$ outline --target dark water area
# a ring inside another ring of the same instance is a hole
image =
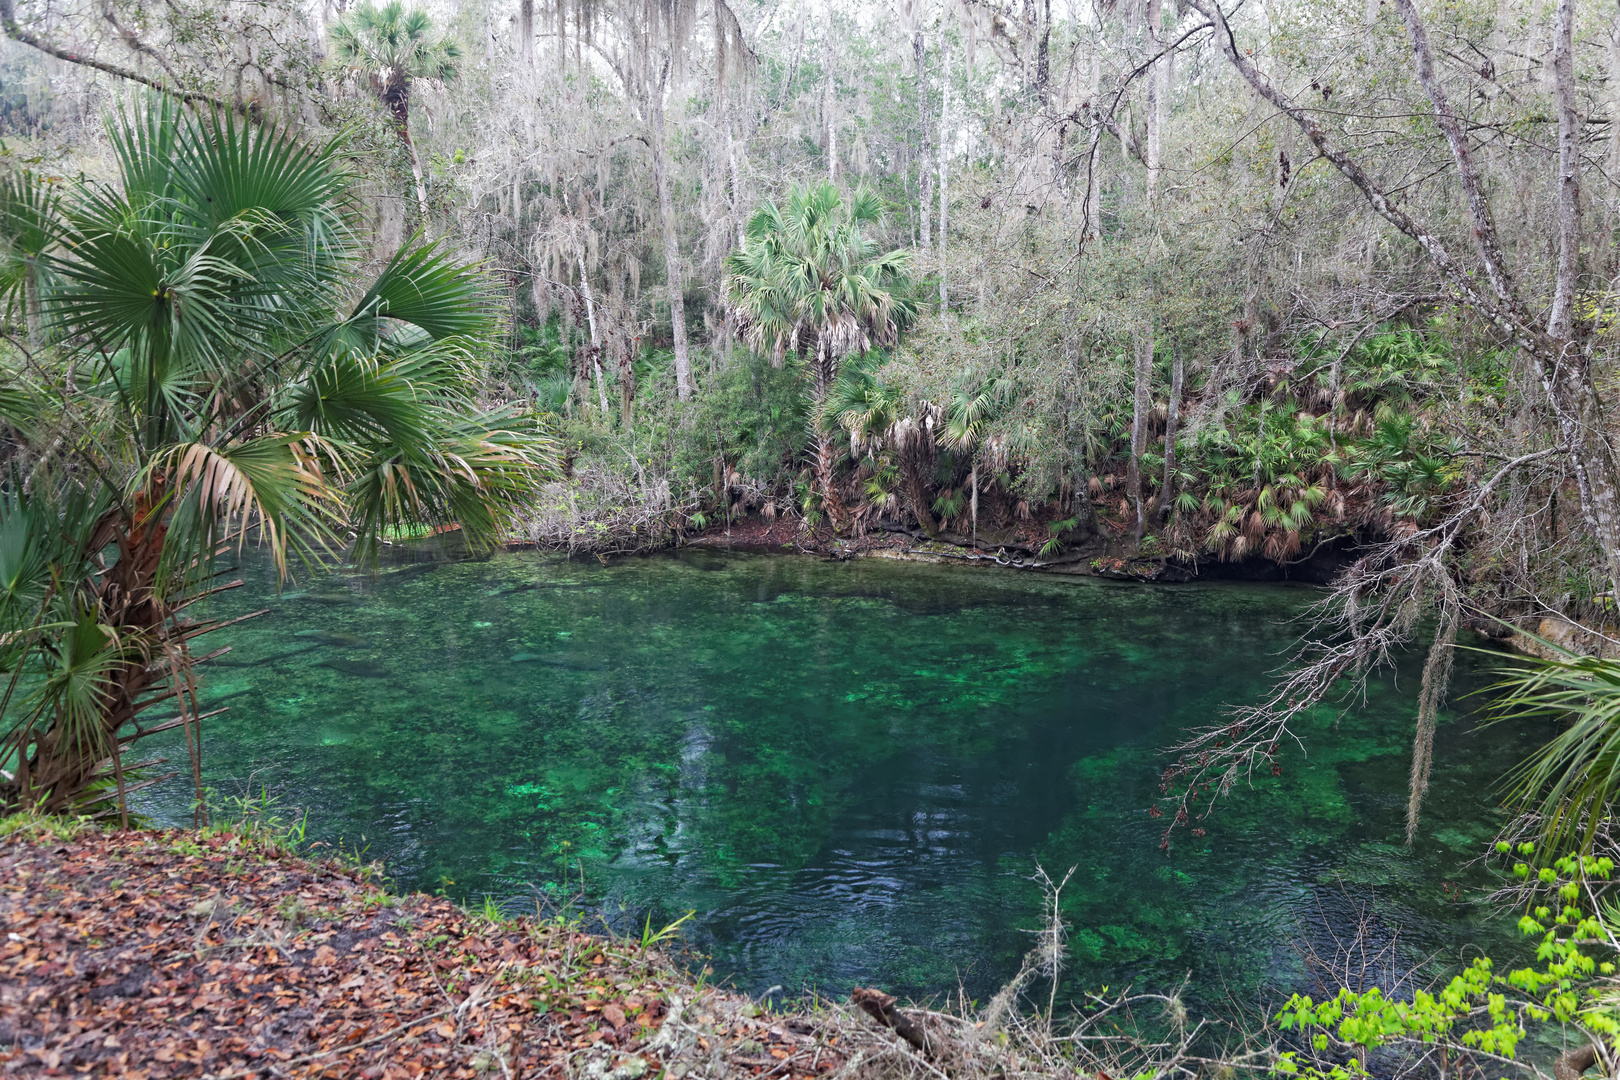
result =
[[[267,786],[285,805],[309,811],[309,836],[383,858],[397,885],[522,909],[582,878],[604,917],[626,930],[696,912],[686,939],[739,989],[844,992],[857,982],[916,996],[964,989],[981,1000],[1015,969],[1039,920],[1041,893],[1029,878],[1038,862],[1056,876],[1076,866],[1062,905],[1072,928],[1064,994],[1129,983],[1239,1000],[1310,985],[1301,949],[1327,950],[1365,914],[1402,962],[1455,963],[1469,946],[1503,951],[1512,928],[1469,901],[1488,878],[1476,862],[1497,824],[1496,782],[1546,732],[1479,727],[1460,712],[1443,718],[1423,827],[1413,847],[1403,843],[1416,664],[1345,715],[1323,709],[1275,776],[1232,794],[1198,837],[1179,832],[1168,855],[1158,850],[1163,823],[1149,818],[1166,745],[1184,728],[1218,721],[1223,704],[1255,699],[1301,628],[1296,618],[1318,592],[1306,586],[1211,583],[1161,587],[866,560],[851,563],[692,551],[604,565],[529,553],[382,568],[381,574],[318,576],[277,591],[263,566],[248,566],[249,585],[215,599],[212,616],[274,609],[206,640],[234,648],[206,673],[202,698],[231,708],[206,724],[206,782],[226,795]],[[155,818],[186,821],[190,792],[177,780],[145,804]],[[1477,686],[1489,658],[1463,654],[1458,689]]]

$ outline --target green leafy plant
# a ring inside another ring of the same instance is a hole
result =
[[[689,911],[678,919],[655,931],[651,925],[651,914],[647,916],[639,942],[640,948],[644,951],[657,947],[677,937],[683,924],[695,917],[695,911]]]
[[[1493,719],[1519,721],[1556,720],[1558,732],[1512,775],[1510,793],[1515,802],[1535,815],[1544,847],[1587,854],[1620,793],[1620,661],[1576,654],[1542,641],[1551,654],[1548,658],[1525,658],[1503,672],[1493,691],[1499,695],[1492,707]]]
[[[1049,523],[1048,527],[1049,537],[1043,544],[1039,554],[1043,558],[1049,557],[1061,551],[1062,547],[1060,538],[1063,533],[1078,527],[1078,517],[1071,517],[1066,519]]]
[[[882,253],[872,235],[883,221],[882,204],[875,194],[859,189],[846,199],[831,182],[814,185],[793,185],[783,203],[768,202],[749,218],[742,245],[727,259],[726,296],[752,348],[779,358],[792,351],[809,362],[815,411],[821,412],[845,359],[867,352],[873,345],[893,344],[916,311],[908,292],[911,255],[904,248]],[[837,455],[826,424],[818,424],[816,471],[822,504],[840,533],[847,523],[834,476]]]
[[[1596,898],[1611,878],[1615,864],[1608,857],[1564,856],[1535,872],[1526,860],[1511,864],[1515,877],[1539,885],[1539,897],[1519,921],[1520,932],[1537,940],[1537,964],[1500,973],[1489,957],[1478,957],[1437,991],[1417,990],[1410,1000],[1395,999],[1376,986],[1363,992],[1345,988],[1321,1003],[1306,995],[1294,995],[1276,1016],[1283,1031],[1297,1031],[1308,1041],[1308,1049],[1285,1051],[1274,1066],[1277,1074],[1336,1080],[1369,1075],[1366,1055],[1393,1044],[1446,1045],[1501,1061],[1512,1061],[1533,1024],[1575,1025],[1599,1039],[1620,1039],[1620,1007],[1608,979],[1616,972],[1615,960],[1593,954],[1614,955],[1609,915],[1598,911]],[[1499,843],[1498,854],[1533,857],[1536,845]]]
[[[476,548],[497,542],[515,512],[530,505],[551,462],[551,444],[518,412],[482,410],[475,401],[477,366],[495,343],[487,279],[432,246],[405,246],[369,283],[353,284],[364,246],[348,231],[348,180],[334,165],[339,146],[311,147],[273,125],[240,127],[232,117],[185,115],[171,102],[154,100],[108,124],[117,187],[84,181],[32,209],[56,243],[40,254],[55,284],[41,313],[43,337],[60,345],[38,352],[0,405],[23,443],[0,492],[0,668],[9,674],[0,697],[0,809],[34,805],[51,812],[113,804],[123,817],[143,762],[127,759],[132,746],[154,732],[183,725],[202,812],[191,641],[217,626],[186,609],[209,595],[219,557],[254,536],[284,574],[292,557],[316,566],[345,548],[369,558],[387,530],[456,525]],[[147,724],[142,715],[160,701],[181,703],[174,720]],[[7,230],[19,228],[14,211],[0,220]]]

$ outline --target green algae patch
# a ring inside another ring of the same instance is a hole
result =
[[[1257,776],[1159,850],[1165,820],[1152,818],[1168,744],[1262,693],[1300,630],[1296,617],[1319,593],[1309,588],[1216,584],[1153,587],[871,559],[840,563],[703,551],[600,564],[520,552],[320,585],[354,601],[338,605],[273,594],[268,574],[248,563],[249,586],[215,598],[212,615],[274,607],[273,613],[221,632],[235,667],[206,672],[202,702],[246,690],[205,727],[207,781],[222,790],[269,783],[286,805],[311,808],[311,839],[364,846],[404,886],[519,906],[577,896],[622,931],[694,913],[689,934],[722,978],[752,992],[873,985],[918,997],[958,988],[984,1001],[1016,970],[1042,911],[1032,869],[1077,867],[1063,910],[1085,944],[1065,994],[1100,985],[1175,985],[1190,973],[1193,993],[1292,985],[1299,965],[1290,943],[1321,933],[1345,889],[1403,928],[1414,957],[1476,934],[1475,917],[1439,887],[1476,880],[1464,836],[1494,813],[1493,784],[1532,741],[1505,726],[1481,733],[1460,713],[1443,723],[1424,829],[1410,852],[1401,845],[1415,678],[1375,682],[1365,703],[1312,713],[1276,776]],[[142,804],[162,821],[187,821],[190,795],[180,779]],[[388,679],[346,675],[332,660],[385,667]],[[1470,658],[1459,659],[1459,695],[1470,685]],[[288,657],[290,636],[314,650]]]

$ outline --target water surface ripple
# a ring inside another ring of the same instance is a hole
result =
[[[1072,925],[1068,992],[1109,984],[1172,986],[1188,975],[1200,996],[1310,985],[1301,950],[1323,949],[1365,909],[1411,958],[1455,959],[1460,942],[1501,942],[1478,909],[1451,899],[1447,886],[1480,882],[1467,865],[1494,830],[1493,783],[1541,734],[1446,719],[1421,837],[1407,849],[1402,830],[1415,674],[1376,685],[1368,702],[1340,719],[1326,711],[1308,726],[1309,754],[1229,800],[1200,838],[1182,832],[1167,856],[1147,810],[1156,795],[1161,749],[1184,727],[1217,720],[1222,703],[1254,699],[1299,628],[1295,618],[1315,594],[1304,587],[1217,584],[1153,587],[865,560],[854,563],[691,552],[603,565],[526,553],[383,568],[381,574],[317,577],[277,593],[262,565],[249,565],[250,586],[218,598],[213,615],[272,606],[271,614],[220,633],[234,651],[205,677],[204,701],[230,701],[227,715],[208,722],[206,776],[223,793],[266,784],[287,804],[309,810],[311,837],[367,847],[403,885],[523,906],[581,876],[608,917],[626,928],[697,912],[689,940],[740,988],[843,991],[859,981],[914,995],[965,989],[981,999],[1015,968],[1038,918],[1037,861],[1056,874],[1076,865],[1063,908]],[[148,803],[159,818],[184,820],[189,792],[170,785]]]

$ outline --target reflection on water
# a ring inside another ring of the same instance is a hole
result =
[[[1032,867],[1078,868],[1065,896],[1073,959],[1069,991],[1106,984],[1173,985],[1190,973],[1195,993],[1249,995],[1266,985],[1308,986],[1298,950],[1327,942],[1365,906],[1414,959],[1500,930],[1446,895],[1445,884],[1479,882],[1469,865],[1493,830],[1492,784],[1539,733],[1443,725],[1425,823],[1414,848],[1401,842],[1414,677],[1375,687],[1369,702],[1341,720],[1325,711],[1283,773],[1229,799],[1201,839],[1182,833],[1168,856],[1146,811],[1157,792],[1158,752],[1183,727],[1212,721],[1223,703],[1254,698],[1299,627],[1292,621],[1314,594],[1305,588],[1219,584],[1159,587],[881,562],[686,553],[606,565],[512,552],[481,562],[423,563],[296,584],[270,602],[274,613],[223,632],[235,649],[206,675],[205,700],[231,704],[207,729],[207,776],[224,792],[252,779],[309,812],[312,838],[365,842],[402,885],[518,904],[581,873],[612,919],[657,925],[695,909],[692,943],[713,956],[718,975],[754,992],[776,984],[841,992],[857,981],[917,995],[964,987],[981,998],[1015,968],[1039,912]],[[274,591],[261,567],[248,587],[220,597],[216,615],[259,607]],[[188,793],[174,785],[149,804],[157,816],[182,820]]]

